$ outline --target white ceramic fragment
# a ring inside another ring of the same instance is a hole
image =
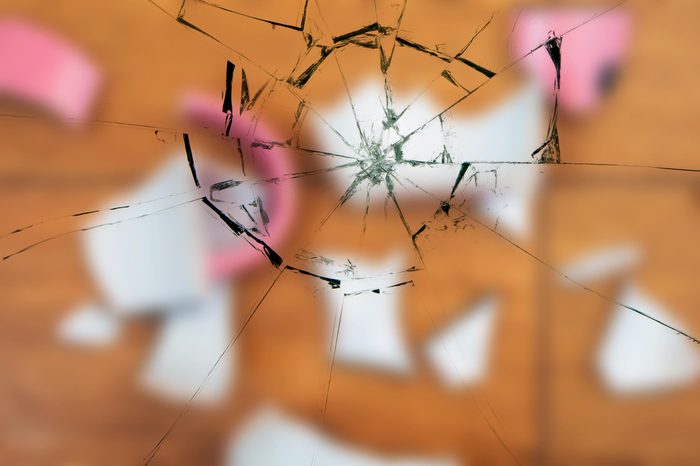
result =
[[[653,392],[686,386],[697,381],[700,374],[700,357],[697,346],[686,338],[667,328],[624,307],[617,307],[614,311],[597,356],[597,368],[606,387],[612,391],[621,394],[644,393]],[[629,285],[620,296],[619,302],[639,310],[678,329],[686,329],[685,325],[677,320],[668,309],[634,285]]]
[[[101,347],[106,346],[112,343],[118,338],[121,327],[119,320],[114,314],[104,309],[95,303],[87,303],[80,306],[63,319],[59,325],[58,330],[58,335],[61,340],[66,343],[80,346],[93,347]]]
[[[639,246],[631,244],[618,244],[587,253],[575,259],[561,269],[561,272],[569,278],[579,283],[590,283],[613,275],[630,271],[635,266],[641,262],[642,253]],[[573,285],[571,281],[561,277],[564,282]]]
[[[392,457],[375,454],[350,445],[339,442],[316,428],[288,417],[273,409],[265,409],[256,414],[232,440],[228,449],[226,466],[305,466],[309,465],[320,466],[458,466],[456,461],[444,458],[430,458]]]
[[[403,328],[401,314],[401,296],[407,279],[406,274],[394,273],[387,271],[400,271],[404,265],[403,257],[398,254],[392,254],[378,261],[354,262],[356,276],[339,275],[335,278],[342,280],[339,289],[325,288],[325,295],[329,318],[330,348],[330,356],[336,362],[357,365],[400,373],[405,373],[411,370],[412,366]],[[340,257],[337,253],[330,257]]]
[[[428,360],[439,377],[446,386],[455,387],[477,383],[486,377],[497,309],[497,299],[493,297],[488,297],[481,300],[474,306],[467,309],[452,323],[428,341],[425,349]]]
[[[206,381],[197,395],[196,402],[208,403],[220,401],[226,394],[230,385],[235,362],[235,349],[231,348],[223,358],[217,363],[232,338],[231,317],[231,293],[229,284],[222,284],[213,288],[211,292],[193,302],[183,303],[179,308],[165,314],[158,338],[142,374],[142,383],[150,390],[172,400],[188,401],[202,383]],[[208,375],[216,363],[216,368]]]

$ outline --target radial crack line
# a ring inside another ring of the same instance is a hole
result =
[[[355,106],[353,102],[352,98],[345,75],[338,59],[337,53],[336,55],[335,53],[334,58],[340,74],[343,84],[353,115],[355,122],[356,127],[360,137],[361,141],[365,148],[365,150],[369,151],[369,145],[365,135],[361,127],[360,122],[358,118]]]

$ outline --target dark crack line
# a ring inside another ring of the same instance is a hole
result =
[[[408,236],[415,251],[418,255],[420,262],[420,267],[425,269],[425,265],[422,251],[418,246],[416,240],[416,236],[407,221],[394,192],[393,186],[392,177],[400,183],[400,181],[396,175],[392,173],[387,173],[386,179],[388,196],[392,202],[398,214]]]
[[[335,133],[347,147],[354,151],[354,149],[337,129],[330,125],[324,117],[302,97],[301,97],[285,79],[279,77],[248,57],[244,54],[230,46],[211,34],[205,31],[196,25],[184,18],[185,11],[183,7],[175,20],[179,23],[190,29],[203,35],[236,54],[246,61],[251,63],[256,67],[276,81],[286,86],[288,91],[294,96],[310,110],[327,126]]]
[[[434,77],[420,92],[399,114],[397,120],[419,99],[423,96],[432,85],[446,72],[453,79],[451,74],[449,72],[450,67],[454,64],[454,60],[450,60],[448,64],[442,69],[441,73]],[[493,13],[483,26],[476,31],[474,35],[470,39],[462,48],[454,58],[459,59],[468,49],[476,38],[489,26],[493,19],[494,15]],[[469,94],[472,92],[461,85],[458,85],[455,80],[455,84]]]
[[[288,265],[286,265],[285,268],[296,273],[313,277],[321,280],[326,282],[330,286],[334,289],[338,289],[341,284],[341,280],[333,277],[328,277],[308,271],[307,270]]]
[[[98,228],[120,224],[124,222],[140,219],[157,214],[188,204],[201,200],[202,198],[198,197],[198,198],[193,199],[157,210],[152,212],[146,213],[133,217],[116,221],[99,224],[63,232],[30,244],[23,248],[7,255],[2,258],[3,261],[7,260],[13,257],[32,249],[37,246],[68,235],[73,233],[89,231]]]
[[[256,21],[262,22],[277,27],[285,28],[300,32],[303,32],[305,26],[308,2],[310,0],[304,0],[303,14],[299,25],[295,25],[266,19],[243,13],[220,5],[215,3],[204,0],[195,0],[201,3],[203,3],[215,8],[247,18]]]
[[[402,2],[403,4],[396,26],[394,34],[394,43],[393,41],[391,52],[388,59],[388,66],[391,63],[395,49],[396,44],[396,40],[398,36],[398,31],[400,30],[403,20],[405,12],[408,2],[408,0],[403,0]]]
[[[366,136],[363,131],[359,120],[357,114],[355,106],[352,97],[351,93],[348,86],[345,74],[339,62],[337,54],[334,57],[334,58],[343,83],[344,89],[347,96],[348,100],[354,119],[355,123],[361,142],[364,146],[366,151],[369,153],[369,145]]]
[[[328,379],[325,393],[324,402],[322,414],[324,421],[326,416],[332,381],[333,372],[335,364],[336,357],[339,338],[342,322],[345,300],[345,295],[343,295],[341,299],[341,304],[337,326],[332,353]]]
[[[181,130],[164,126],[153,125],[155,124],[125,122],[117,120],[91,119],[63,118],[59,118],[58,121],[67,122],[72,122],[81,124],[98,125],[117,126],[138,129],[146,129],[166,132],[177,133],[183,132]],[[13,119],[30,120],[42,122],[52,122],[56,120],[56,117],[52,117],[40,115],[20,114],[1,113],[0,118],[7,119]]]
[[[188,134],[183,132],[182,136],[185,148],[186,156],[193,180],[197,188],[201,188],[201,186],[198,177],[193,154]]]
[[[366,232],[367,226],[367,221],[370,208],[371,201],[371,197],[372,185],[368,183],[365,203],[365,207],[363,217],[363,226],[360,241],[360,249],[362,246]]]
[[[158,3],[154,0],[146,0],[160,10],[162,12],[171,18],[175,20],[176,18],[175,16],[170,13]]]
[[[409,285],[415,286],[414,280],[406,280],[401,282],[389,285],[377,287],[372,287],[348,293],[344,293],[344,297],[357,296],[372,293],[376,294],[380,294],[384,290],[388,290]],[[375,277],[378,278],[385,278],[383,277]]]
[[[384,49],[380,46],[379,50],[380,54],[380,66],[384,79],[385,105],[387,109],[391,109],[392,115],[394,115],[393,104],[388,74],[388,70],[392,61],[396,46],[396,41],[398,36],[398,32],[401,26],[408,0],[403,0],[401,11],[394,30],[390,35],[393,39],[390,52],[388,58],[384,54]]]
[[[255,249],[264,254],[273,266],[278,268],[282,265],[283,261],[282,257],[271,247],[264,241],[259,238],[248,229],[233,219],[219,208],[210,200],[206,197],[202,197],[201,199],[203,203],[217,215],[236,236],[241,236],[245,235],[246,239],[251,241],[255,244],[252,244]],[[256,243],[258,247],[254,246]]]
[[[622,0],[617,3],[612,5],[611,6],[600,11],[581,23],[574,26],[558,35],[559,38],[563,37],[596,19],[601,16],[619,7],[628,1],[626,0]],[[502,73],[516,65],[539,49],[545,46],[548,41],[545,41],[535,47],[514,61],[508,64],[501,69],[498,74]]]
[[[333,208],[323,219],[319,226],[315,232],[317,232],[322,229],[325,224],[331,216],[353,196],[356,192],[357,188],[366,178],[363,176],[356,176],[339,200]]]
[[[382,33],[383,29],[377,22],[371,24],[343,34],[338,36],[334,36],[332,39],[335,44],[346,42],[350,39],[360,36],[365,35],[370,32],[377,32]]]
[[[192,190],[168,195],[156,198],[129,204],[120,205],[106,208],[92,210],[59,216],[29,224],[18,228],[1,236],[0,235],[0,240],[5,238],[44,224],[64,219],[83,216],[98,213],[126,209],[162,200],[187,194],[192,194],[198,191]]]
[[[399,163],[414,166],[443,166],[460,165],[464,163],[468,163],[474,165],[522,165],[531,166],[535,165],[540,166],[546,165],[565,166],[607,167],[631,169],[629,168],[685,172],[696,173],[700,172],[700,168],[691,168],[656,165],[633,164],[598,162],[576,162],[572,161],[550,162],[526,161],[503,161],[471,160],[468,162],[447,162],[423,161],[406,159]]]
[[[490,79],[497,74],[485,67],[463,57],[463,55],[471,45],[476,38],[489,26],[493,19],[494,15],[493,13],[483,26],[478,29],[470,39],[460,50],[457,54],[453,56],[425,46],[419,43],[414,42],[402,36],[397,36],[397,41],[400,45],[415,49],[420,52],[434,57],[449,64],[441,71],[440,75],[457,61],[469,67]],[[433,83],[440,76],[438,75],[429,85]],[[419,96],[424,92],[424,89]]]
[[[256,186],[256,185],[273,184],[292,181],[298,179],[321,174],[329,173],[343,169],[357,166],[360,162],[351,162],[331,167],[298,172],[290,173],[277,177],[267,178],[252,180],[239,180],[229,179],[215,183],[210,186],[210,196],[214,202],[225,202],[225,201],[213,198],[213,193],[245,185]]]
[[[347,159],[358,160],[357,158],[345,155],[339,154],[333,152],[311,149],[298,146],[291,146],[291,148],[304,152],[316,154],[320,156],[338,157]]]

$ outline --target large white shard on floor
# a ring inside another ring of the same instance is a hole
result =
[[[411,357],[406,344],[401,315],[401,301],[402,287],[406,285],[406,274],[387,272],[403,270],[403,259],[400,254],[392,254],[380,261],[354,264],[357,273],[356,278],[340,275],[341,284],[338,289],[327,288],[325,292],[329,319],[330,347],[330,356],[336,362],[357,365],[403,373],[410,371],[412,367]]]
[[[110,206],[128,205],[128,208],[110,210],[100,215],[94,224],[112,224],[86,231],[83,237],[88,265],[107,302],[108,307],[121,314],[134,314],[153,308],[176,304],[202,294],[207,288],[205,243],[201,226],[202,207],[199,202],[176,206],[196,196],[196,189],[184,156],[172,158],[142,185],[136,190],[117,200],[110,202]]]
[[[213,288],[211,292],[195,301],[182,305],[179,309],[175,309],[165,315],[156,344],[142,374],[142,382],[148,389],[169,399],[183,401],[189,400],[201,384],[207,379],[197,397],[197,402],[205,403],[218,401],[225,397],[231,382],[231,376],[234,369],[235,353],[229,350],[217,365],[217,361],[223,354],[232,337],[231,317],[231,293],[229,284],[222,284]],[[207,377],[212,368],[211,376]]]
[[[626,308],[617,307],[614,311],[597,356],[597,367],[604,383],[612,391],[623,394],[630,393],[645,393],[686,386],[698,380],[700,373],[700,357],[697,346],[684,337],[669,329]],[[686,329],[685,325],[677,321],[669,310],[634,285],[629,285],[618,300],[676,328]]]
[[[457,462],[449,459],[439,458],[426,458],[392,457],[377,455],[335,440],[311,426],[285,416],[274,409],[266,409],[261,411],[243,427],[242,431],[234,437],[228,449],[226,466],[397,466],[457,466]]]
[[[487,373],[491,343],[493,337],[497,306],[497,298],[489,297],[481,300],[473,307],[466,310],[452,323],[427,342],[425,351],[428,359],[444,384],[450,387],[454,387],[473,384],[483,380]]]

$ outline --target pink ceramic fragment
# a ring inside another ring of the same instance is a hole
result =
[[[50,112],[64,119],[84,119],[88,116],[100,85],[101,79],[99,70],[82,52],[57,35],[39,26],[17,18],[8,17],[0,19],[0,94],[47,108]]]
[[[513,52],[516,59],[521,57],[548,40],[553,35],[565,34],[562,41],[561,87],[559,95],[559,104],[562,109],[574,114],[582,114],[590,111],[596,107],[614,80],[615,74],[621,66],[629,47],[631,24],[628,12],[620,7],[596,16],[601,10],[587,9],[543,8],[523,10],[517,18],[513,34]],[[541,47],[522,61],[522,65],[532,74],[546,91],[553,92],[556,72],[545,47]]]

